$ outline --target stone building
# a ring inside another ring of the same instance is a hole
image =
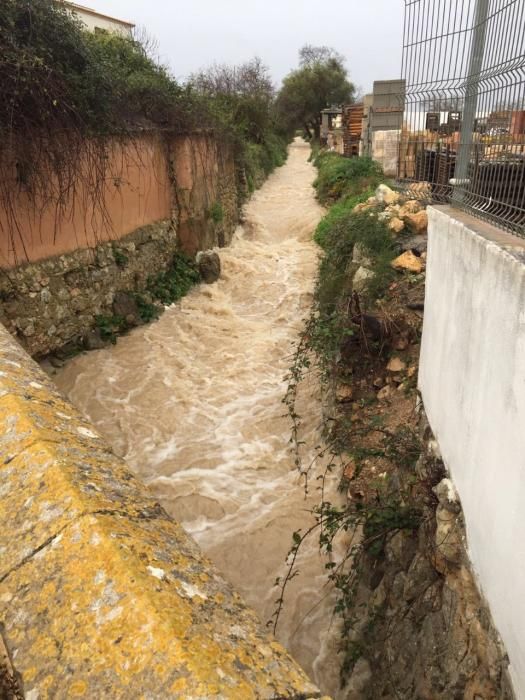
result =
[[[397,176],[399,143],[403,123],[405,94],[405,82],[401,80],[387,80],[385,81],[375,81],[373,87],[373,93],[364,98],[364,107],[362,139],[363,143],[363,155],[369,155],[381,164],[386,176]]]

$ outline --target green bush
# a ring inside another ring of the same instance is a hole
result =
[[[314,239],[323,249],[325,246],[325,240],[327,236],[337,223],[349,215],[357,204],[368,201],[366,200],[374,195],[374,189],[370,188],[359,194],[347,197],[337,202],[331,207],[326,215],[319,223],[314,235]]]
[[[315,160],[315,164],[318,169],[318,176],[314,184],[319,201],[324,204],[331,204],[341,199],[361,194],[365,190],[374,189],[385,179],[380,165],[368,157],[348,158],[332,152],[321,152]]]
[[[146,118],[156,124],[180,122],[183,113],[189,118],[186,96],[164,67],[157,65],[138,41],[113,33],[93,33],[84,31],[83,26],[62,3],[45,0],[3,0],[0,9],[0,74],[2,78],[2,100],[0,106],[0,128],[15,132],[29,132],[34,129],[41,130],[53,136],[53,128],[76,129],[87,135],[125,131],[134,119]]]
[[[90,33],[84,32],[83,37],[88,49],[91,63],[96,69],[92,75],[97,78],[91,89],[96,90],[96,105],[103,105],[105,112],[105,123],[98,122],[92,127],[98,131],[105,127],[111,130],[122,130],[126,124],[145,119],[155,124],[179,128],[190,125],[193,121],[188,109],[190,102],[190,98],[168,73],[166,68],[153,62],[140,43],[129,38],[110,32]]]
[[[352,258],[355,245],[359,244],[366,255],[370,257],[371,267],[375,273],[378,266],[382,269],[385,262],[390,270],[389,262],[395,257],[395,249],[393,239],[386,223],[373,216],[368,212],[354,213],[350,211],[336,220],[332,227],[325,232],[324,243],[325,254],[320,265],[318,291],[322,300],[326,295],[322,292],[326,284],[333,288],[334,281],[345,277]],[[391,276],[389,272],[384,283],[390,282]],[[333,297],[329,303],[336,303],[337,299]]]
[[[116,315],[97,315],[95,318],[95,326],[99,329],[101,338],[109,341],[115,344],[117,339],[117,336],[127,330],[127,325],[126,321],[122,316]]]
[[[274,86],[268,69],[259,59],[255,58],[248,62],[237,66],[215,65],[192,76],[190,80],[191,88],[201,101],[205,111],[212,115],[215,129],[219,131],[233,144],[240,185],[246,183],[249,194],[270,173],[285,162],[287,153],[287,133],[282,131],[276,119]],[[240,186],[239,192],[245,188]]]
[[[318,139],[312,139],[310,142],[311,151],[309,159],[309,162],[311,162],[315,164],[319,155],[320,151],[320,143]]]
[[[239,162],[247,180],[248,186],[248,190],[251,192],[261,180],[272,172],[275,168],[283,165],[286,159],[287,153],[287,146],[285,141],[275,134],[269,134],[263,143],[244,142],[240,148]]]
[[[138,310],[140,318],[144,323],[148,323],[158,318],[160,314],[160,311],[158,307],[145,299],[143,295],[139,293],[135,293],[134,298],[137,305]]]
[[[199,273],[195,262],[189,257],[182,253],[176,253],[168,270],[157,275],[149,279],[147,287],[153,297],[165,305],[170,305],[187,294],[190,290],[200,279]]]
[[[321,260],[314,298],[314,311],[311,317],[309,332],[309,343],[319,359],[321,366],[327,369],[338,353],[345,336],[353,334],[353,327],[348,312],[349,300],[353,290],[352,285],[353,275],[352,260],[355,247],[358,243],[369,260],[368,267],[373,274],[362,294],[373,301],[384,294],[395,273],[390,264],[395,255],[394,243],[387,225],[368,212],[353,213],[351,208],[338,210],[337,216],[332,216],[330,222],[324,226],[322,239],[324,254]]]

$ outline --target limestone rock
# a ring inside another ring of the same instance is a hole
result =
[[[353,396],[353,390],[351,386],[347,384],[340,384],[336,390],[336,400],[340,403],[345,403],[351,401]]]
[[[396,204],[399,201],[400,197],[399,193],[395,192],[385,184],[381,184],[376,190],[375,197],[378,203],[388,205]]]
[[[436,521],[435,544],[436,548],[434,564],[437,570],[444,574],[453,569],[461,565],[463,558],[463,547],[461,539],[461,533],[458,521],[458,515],[449,510],[441,505],[436,508]]]
[[[368,661],[362,657],[356,662],[346,688],[346,698],[349,700],[356,700],[365,696],[362,694],[365,692],[372,679],[372,673],[370,665]]]
[[[402,371],[406,368],[406,363],[399,358],[394,356],[389,362],[387,366],[388,371],[396,373]]]
[[[392,389],[390,385],[387,385],[380,390],[377,395],[378,400],[383,401],[387,400],[391,395],[392,393]]]
[[[461,507],[458,494],[452,481],[448,478],[444,478],[438,485],[433,488],[433,491],[436,495],[441,506],[449,511],[457,514],[461,511]]]
[[[415,235],[417,236],[404,237],[400,237],[397,242],[399,250],[403,252],[407,251],[411,251],[415,253],[418,253],[422,256],[425,252],[426,254],[428,239],[426,235]]]
[[[366,288],[368,281],[374,277],[374,273],[366,267],[360,266],[356,272],[353,279],[353,287],[354,291],[361,292]]]
[[[405,220],[407,225],[416,235],[426,233],[428,225],[428,217],[425,209],[418,212],[406,215]]]
[[[403,270],[417,274],[421,273],[423,268],[423,264],[421,260],[415,254],[410,251],[407,251],[394,260],[391,264],[394,269],[402,271]]]
[[[345,466],[343,474],[344,478],[351,480],[354,476],[356,471],[356,467],[355,462],[351,459]]]
[[[425,208],[424,204],[417,200],[413,199],[405,202],[403,206],[404,214],[405,215],[413,213],[417,213]]]
[[[371,209],[373,205],[367,202],[363,202],[365,203],[360,203],[356,205],[353,209],[353,213],[362,213]]]
[[[370,259],[368,251],[363,244],[357,242],[354,246],[353,251],[352,262],[358,265],[366,267],[371,267],[372,263]]]
[[[62,359],[54,355],[51,355],[48,359],[52,367],[58,369],[63,367],[65,363],[66,362]]]
[[[208,284],[214,283],[219,279],[221,272],[221,264],[219,255],[213,251],[206,251],[198,253],[196,260],[201,277],[204,282]]]
[[[393,217],[390,221],[388,225],[388,227],[393,233],[398,234],[404,229],[405,225],[403,221],[399,218],[397,217]]]
[[[101,338],[101,334],[99,329],[93,329],[87,333],[83,340],[83,345],[86,350],[92,350],[101,349],[107,346],[108,342]]]
[[[134,296],[130,293],[121,291],[115,293],[112,307],[114,315],[124,318],[128,326],[136,326],[141,323],[141,319],[138,306]]]
[[[394,204],[386,207],[385,211],[390,213],[392,217],[393,216],[399,216],[399,211],[400,213],[401,208],[399,204]]]
[[[408,338],[404,336],[399,336],[401,337],[397,338],[394,344],[394,348],[399,351],[403,351],[407,349],[409,344]]]

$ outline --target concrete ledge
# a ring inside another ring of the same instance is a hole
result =
[[[52,383],[0,326],[0,613],[6,642],[29,700],[73,698],[239,698],[303,698],[321,696],[299,667],[265,629],[181,527],[167,515],[148,490],[108,448],[93,428],[57,393]]]

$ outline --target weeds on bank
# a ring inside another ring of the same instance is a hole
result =
[[[318,169],[318,176],[314,184],[319,201],[324,204],[332,204],[353,196],[359,195],[368,190],[374,190],[385,179],[381,168],[378,163],[367,157],[355,158],[346,158],[332,152],[321,152],[315,159],[314,163]]]
[[[115,245],[112,246],[113,257],[117,266],[122,269],[125,268],[129,260],[128,256],[123,252],[123,250]]]
[[[127,330],[128,326],[126,321],[123,316],[111,314],[109,315],[99,315],[95,316],[95,327],[99,330],[101,338],[106,341],[116,344],[117,336]]]
[[[152,296],[156,300],[160,302],[164,305],[169,305],[177,301],[188,293],[190,290],[200,279],[198,269],[196,263],[188,256],[182,253],[176,253],[168,270],[148,279],[147,290]]]

